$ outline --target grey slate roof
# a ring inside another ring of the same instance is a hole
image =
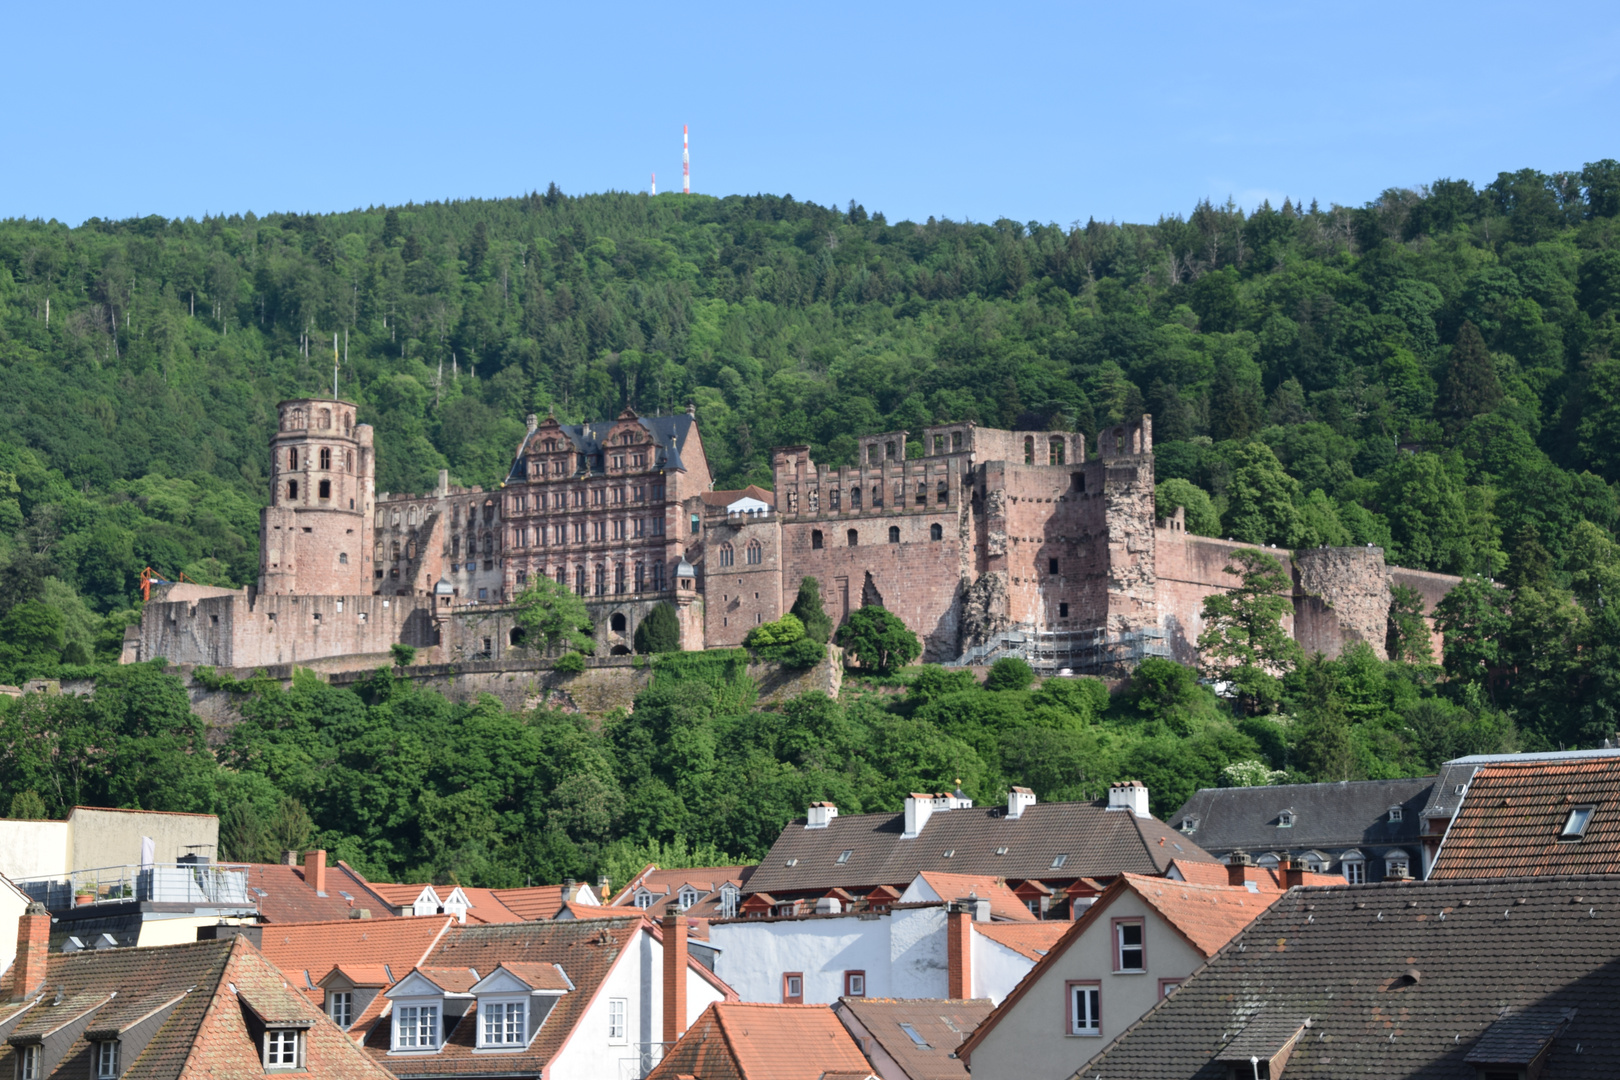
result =
[[[1256,787],[1200,789],[1168,821],[1178,831],[1190,819],[1196,819],[1196,828],[1186,835],[1217,857],[1238,849],[1250,853],[1358,848],[1372,860],[1387,847],[1405,845],[1417,851],[1423,828],[1421,809],[1427,804],[1435,776],[1411,779],[1337,782]],[[1280,813],[1292,809],[1295,823],[1288,827],[1278,826]],[[1398,824],[1388,821],[1391,806],[1402,806],[1402,819]]]
[[[1305,888],[1294,889],[1074,1075],[1088,1079],[1174,1080],[1225,1077],[1220,1058],[1253,1027],[1268,1037],[1292,1023],[1311,1021],[1285,1068],[1287,1080],[1349,1077],[1475,1079],[1469,1059],[1489,1031],[1487,1049],[1500,1041],[1519,1053],[1543,1010],[1577,1010],[1553,1044],[1544,1076],[1568,1080],[1620,1076],[1620,874]],[[1494,1029],[1499,1020],[1537,1009],[1525,1022]]]
[[[903,840],[904,813],[838,816],[826,828],[808,829],[803,818],[788,824],[747,884],[747,893],[766,892],[776,896],[836,887],[866,889],[880,885],[906,886],[923,870],[1019,879],[1067,880],[1082,877],[1111,877],[1120,873],[1163,874],[1172,860],[1209,861],[1210,856],[1189,838],[1175,832],[1155,818],[1138,818],[1128,810],[1108,810],[1105,802],[1040,803],[1026,808],[1018,819],[1007,819],[1004,807],[935,810],[918,837]],[[852,855],[841,865],[837,858],[847,849]],[[1067,856],[1060,868],[1051,864],[1059,855]]]
[[[681,455],[689,434],[695,425],[695,419],[687,412],[672,415],[636,418],[651,437],[657,451],[649,467],[670,470],[686,470]],[[578,425],[560,424],[563,433],[573,444],[574,452],[591,456],[593,469],[600,470],[605,438],[619,420],[609,420]],[[519,467],[532,439],[538,434],[538,430],[526,435],[516,454],[507,479],[510,483],[520,478]]]

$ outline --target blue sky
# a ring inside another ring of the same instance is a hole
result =
[[[538,4],[293,3],[269,5],[88,4],[11,6],[6,15],[9,102],[0,162],[0,216],[63,219],[279,210],[330,211],[381,203],[515,195],[556,181],[568,193],[645,188],[654,169],[662,191],[679,188],[681,124],[691,124],[694,190],[712,194],[770,192],[841,205],[851,199],[898,219],[1146,220],[1230,196],[1246,207],[1285,196],[1360,205],[1383,189],[1460,176],[1484,184],[1502,169],[1565,169],[1620,152],[1620,6],[1586,5],[1559,10],[1520,4],[1034,4]]]

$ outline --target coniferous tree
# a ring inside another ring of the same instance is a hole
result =
[[[673,607],[667,603],[658,603],[637,628],[634,637],[634,645],[637,652],[644,654],[655,654],[681,651],[681,637],[679,623]]]
[[[822,644],[826,644],[830,640],[833,628],[831,620],[825,610],[820,596],[818,579],[807,575],[801,580],[796,599],[790,611],[803,625],[805,636]]]
[[[1503,392],[1492,360],[1478,328],[1471,321],[1464,321],[1452,348],[1437,407],[1448,435],[1454,437],[1471,418],[1496,409],[1503,401]]]

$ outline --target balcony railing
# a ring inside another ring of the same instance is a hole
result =
[[[228,864],[178,863],[172,864],[125,865],[75,871],[63,876],[20,880],[15,883],[24,893],[53,911],[64,911],[79,905],[135,901],[144,902],[256,907],[256,901],[248,886],[248,867]]]

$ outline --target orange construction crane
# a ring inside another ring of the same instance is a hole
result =
[[[144,602],[149,600],[151,585],[155,583],[164,584],[170,582],[157,574],[149,565],[142,570],[139,578]],[[181,574],[182,580],[185,575]]]

